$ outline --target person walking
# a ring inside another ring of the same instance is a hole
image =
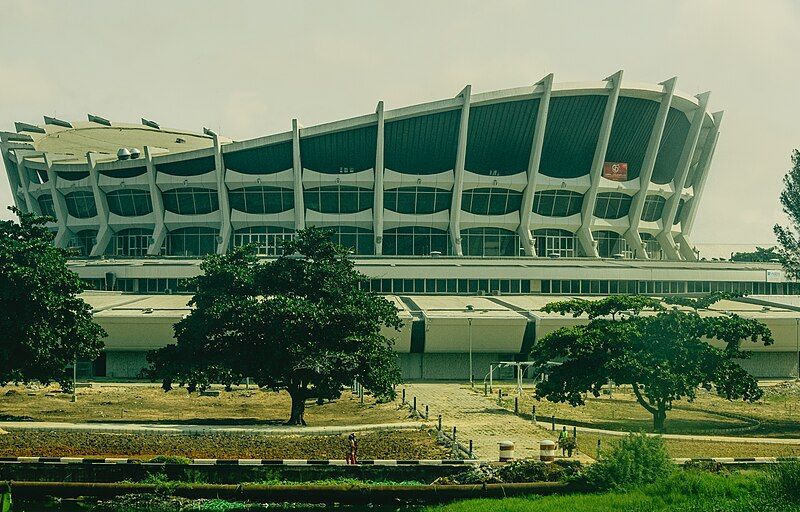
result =
[[[567,448],[566,445],[567,444],[566,439],[567,439],[569,435],[566,429],[566,426],[563,426],[561,431],[559,435],[558,442],[559,446],[562,450],[562,457],[564,457]]]
[[[357,455],[358,443],[356,438],[355,433],[351,433],[348,437],[348,447],[347,464],[357,464]]]

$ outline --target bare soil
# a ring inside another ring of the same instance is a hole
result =
[[[86,456],[105,457],[122,457],[147,459],[160,455],[200,458],[321,459],[345,459],[348,448],[347,435],[295,436],[281,436],[245,434],[174,435],[13,431],[0,437],[0,456],[9,457],[27,456],[76,457]],[[360,459],[436,459],[447,458],[449,451],[437,443],[435,431],[415,430],[372,432],[358,434],[359,447],[358,454]]]
[[[242,425],[281,424],[289,417],[291,401],[287,392],[263,391],[253,386],[246,390],[243,385],[228,392],[216,387],[220,392],[219,396],[202,396],[196,392],[191,394],[184,388],[177,388],[165,393],[158,385],[95,385],[90,388],[77,388],[77,403],[71,403],[71,394],[62,394],[56,385],[34,390],[19,386],[0,387],[0,420],[21,421],[112,422],[138,422],[200,424],[238,424]],[[409,410],[398,407],[398,402],[379,404],[370,396],[365,396],[365,405],[361,405],[359,399],[347,389],[340,399],[320,405],[308,400],[305,418],[309,425],[320,426],[374,424],[409,421]]]

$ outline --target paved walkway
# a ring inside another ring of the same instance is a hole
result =
[[[227,433],[279,435],[317,435],[372,431],[407,429],[416,429],[422,426],[433,426],[418,422],[411,422],[376,424],[333,426],[309,426],[303,427],[293,426],[271,425],[260,426],[256,425],[205,425],[150,423],[81,423],[22,421],[16,422],[0,422],[0,430],[12,431],[19,430],[52,431],[83,432],[181,434],[204,434]]]
[[[515,454],[517,458],[538,457],[539,451],[539,441],[543,439],[555,439],[555,434],[497,406],[493,399],[470,391],[465,385],[448,383],[414,383],[405,385],[407,392],[407,401],[411,402],[416,396],[418,410],[423,411],[425,406],[429,405],[429,419],[434,423],[439,413],[443,415],[444,428],[450,430],[456,425],[459,442],[466,446],[471,438],[476,458],[496,461],[499,454],[499,441],[511,441],[515,443]],[[592,458],[579,453],[576,458],[582,461],[588,461]]]

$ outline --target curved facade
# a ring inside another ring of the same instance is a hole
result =
[[[654,85],[623,82],[621,71],[601,82],[556,84],[551,74],[532,86],[473,95],[469,86],[453,98],[391,110],[379,103],[375,113],[304,129],[294,120],[290,131],[245,141],[232,142],[206,130],[204,135],[165,129],[144,118],[142,126],[116,124],[95,116],[79,124],[46,117],[44,126],[17,123],[17,133],[1,133],[3,159],[18,207],[51,216],[57,244],[84,256],[199,256],[254,242],[262,256],[275,255],[282,240],[308,225],[333,228],[336,240],[351,248],[355,255],[506,257],[572,257],[694,260],[695,256],[689,237],[718,136],[722,113],[708,113],[709,92],[695,97],[676,92],[676,78]],[[117,149],[141,149],[141,157],[119,160]]]

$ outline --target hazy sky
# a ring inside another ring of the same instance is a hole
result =
[[[552,71],[557,82],[600,80],[622,68],[628,81],[656,83],[677,75],[679,89],[691,94],[712,90],[710,110],[725,110],[721,136],[692,237],[695,243],[771,243],[773,223],[784,221],[778,198],[792,149],[800,146],[800,5],[797,0],[719,1],[600,1],[492,2],[488,1],[316,2],[157,1],[149,2],[0,0],[0,130],[13,131],[14,120],[41,124],[43,114],[83,121],[89,112],[122,122],[136,122],[143,116],[167,126],[197,131],[207,125],[236,140],[288,130],[293,116],[307,126],[371,112],[382,98],[388,109],[456,95],[467,83],[477,92],[531,84]],[[0,180],[0,205],[12,202],[5,172]],[[0,217],[11,215],[3,208]]]

